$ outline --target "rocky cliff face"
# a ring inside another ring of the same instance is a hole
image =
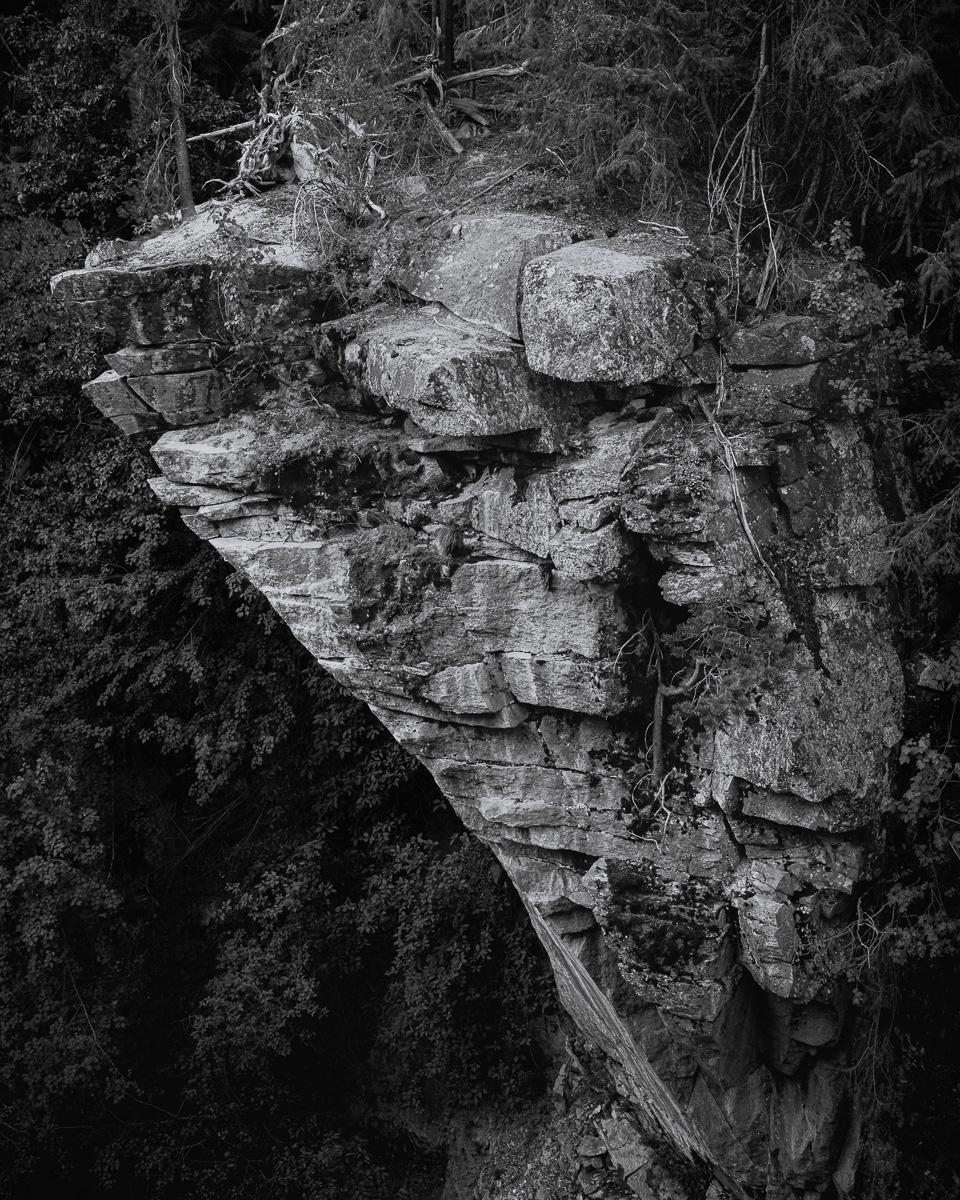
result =
[[[852,1086],[850,989],[837,972],[888,784],[888,759],[899,738],[903,685],[883,592],[882,481],[847,394],[870,370],[867,350],[814,316],[773,317],[736,328],[723,309],[724,280],[704,247],[674,232],[643,225],[613,238],[585,238],[556,218],[486,210],[435,221],[402,244],[386,269],[397,299],[321,324],[329,283],[287,234],[284,193],[231,207],[208,206],[193,224],[55,279],[55,294],[121,345],[87,393],[127,433],[151,438],[158,495],[262,592],[310,652],[428,767],[464,823],[491,847],[517,887],[553,963],[562,1000],[581,1030],[605,1052],[643,1140],[627,1182],[638,1196],[702,1196],[704,1186],[671,1176],[658,1144],[709,1166],[714,1194],[810,1199],[851,1192],[858,1158],[858,1101]]]

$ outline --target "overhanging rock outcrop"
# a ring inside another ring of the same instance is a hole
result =
[[[882,589],[884,520],[869,447],[843,393],[866,353],[808,315],[732,328],[719,300],[723,280],[690,239],[661,233],[582,241],[555,219],[489,212],[452,220],[428,240],[411,241],[393,274],[405,298],[321,324],[329,286],[288,237],[281,194],[231,208],[228,239],[212,205],[195,224],[53,281],[56,295],[127,344],[87,393],[125,432],[151,438],[158,495],[261,591],[312,655],[428,767],[466,826],[488,843],[512,878],[552,961],[563,1002],[584,1033],[603,1048],[651,1146],[660,1141],[705,1164],[732,1194],[782,1200],[851,1192],[857,1163],[857,1098],[852,1089],[850,989],[834,965],[845,940],[888,785],[889,756],[899,740],[903,684]]]

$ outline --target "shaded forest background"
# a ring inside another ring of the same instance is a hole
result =
[[[44,0],[0,21],[0,327],[0,490],[0,1145],[0,1192],[12,1200],[58,1183],[76,1196],[426,1196],[442,1176],[443,1151],[412,1143],[400,1113],[416,1112],[422,1130],[483,1102],[520,1103],[543,1085],[545,1029],[557,1007],[543,957],[514,894],[485,850],[463,833],[429,779],[313,663],[254,592],[151,497],[151,460],[97,414],[78,388],[101,370],[102,347],[51,304],[46,283],[104,237],[132,237],[174,205],[169,104],[156,33],[163,4]],[[883,889],[860,901],[882,924],[883,972],[856,981],[883,1041],[883,1121],[904,1147],[902,1186],[919,1170],[931,1197],[948,1195],[960,1052],[951,1005],[959,980],[956,771],[958,440],[955,334],[960,276],[960,145],[957,4],[913,2],[649,3],[464,0],[448,6],[400,1],[276,4],[195,2],[180,9],[180,40],[191,70],[185,113],[189,136],[239,124],[272,104],[322,113],[342,104],[379,137],[384,185],[409,169],[434,170],[451,150],[423,105],[460,134],[507,136],[554,178],[561,201],[637,203],[652,213],[703,213],[732,240],[741,317],[786,301],[779,274],[793,251],[820,242],[839,319],[854,323],[879,296],[880,331],[899,380],[899,450],[910,467],[911,511],[892,512],[904,656],[941,662],[939,691],[914,686],[898,807],[886,816],[890,864]],[[191,159],[198,202],[234,177],[241,134],[193,143]],[[876,414],[891,398],[866,394],[853,407],[880,439],[891,432]],[[445,94],[442,73],[521,67]],[[343,231],[372,218],[347,204],[334,217]],[[283,178],[282,154],[261,167]]]

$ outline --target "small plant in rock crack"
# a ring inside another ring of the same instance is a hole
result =
[[[390,619],[413,597],[427,587],[444,583],[450,577],[449,556],[445,556],[435,539],[429,539],[408,526],[394,522],[387,522],[375,528],[361,530],[350,549],[350,584],[357,601],[358,616],[367,613],[371,619],[377,611],[384,620]]]
[[[264,249],[226,209],[217,219],[217,249],[211,265],[211,280],[214,286],[223,343],[230,351],[220,365],[227,380],[227,389],[241,404],[256,398],[262,402],[264,393],[291,370],[283,364],[310,354],[314,325],[308,318],[310,303],[302,283],[292,284]]]
[[[674,769],[669,770],[662,779],[656,782],[652,771],[648,769],[635,782],[630,793],[630,813],[628,824],[629,831],[641,840],[653,844],[660,852],[674,823],[681,818],[676,809],[676,799],[667,791],[678,779],[678,772]]]
[[[700,917],[700,909],[707,895],[704,886],[690,879],[685,882],[662,879],[649,864],[631,864],[627,869],[613,872],[603,918],[604,926],[627,939],[627,956],[641,969],[665,972],[693,959],[706,939],[708,931]]]
[[[675,763],[667,770],[665,752],[665,727],[669,704],[692,694],[703,683],[704,665],[701,659],[695,658],[691,669],[675,682],[668,682],[664,674],[664,648],[653,614],[648,609],[640,627],[621,647],[616,661],[634,662],[633,675],[643,711],[650,711],[650,720],[643,732],[644,754],[634,763],[630,773],[632,784],[625,812],[630,831],[642,840],[653,843],[660,851],[674,821],[683,824],[689,814],[689,798],[695,793],[697,775],[692,766],[683,767]]]
[[[909,407],[901,416],[896,434],[898,446],[909,464],[918,502],[914,511],[893,527],[894,561],[920,599],[920,611],[927,612],[941,604],[935,597],[936,589],[955,589],[955,578],[960,572],[960,383],[960,361],[941,349],[926,347],[904,333],[892,341],[892,348],[907,371],[910,386]]]
[[[892,786],[881,801],[888,865],[858,901],[855,919],[843,923],[834,937],[821,944],[819,952],[824,970],[853,984],[855,1003],[880,1003],[894,993],[897,969],[933,960],[949,965],[960,952],[960,750],[953,726],[960,696],[960,643],[955,643],[924,678],[928,692],[940,694],[933,721],[925,714],[926,731],[903,740]]]
[[[669,723],[678,738],[690,723],[705,731],[716,729],[735,716],[746,715],[748,720],[758,720],[757,706],[761,696],[775,690],[782,680],[784,631],[773,621],[762,601],[745,600],[740,603],[722,602],[714,606],[705,606],[664,639],[670,659],[686,664],[699,661],[702,672],[674,702]]]
[[[255,320],[252,286],[257,268],[263,266],[267,256],[262,246],[254,242],[246,230],[226,209],[217,217],[217,253],[212,265],[212,279],[216,289],[216,298],[227,342],[238,343],[248,340],[252,333]]]
[[[931,405],[935,410],[956,401],[960,362],[950,350],[933,342],[943,300],[929,290],[921,267],[918,282],[881,286],[864,266],[865,251],[852,242],[849,221],[835,222],[828,244],[819,246],[833,257],[833,266],[814,287],[809,307],[833,323],[835,335],[843,339],[856,339],[872,331],[867,357],[857,365],[855,377],[837,380],[844,406],[855,415],[876,407],[879,401],[896,399],[908,411],[917,409],[919,397],[924,397],[923,419]],[[950,323],[950,339],[955,332],[956,312]]]
[[[897,847],[897,868],[877,916],[884,918],[892,962],[903,964],[917,958],[935,958],[960,952],[960,885],[957,878],[960,859],[960,752],[951,731],[938,743],[930,733],[909,739],[900,746],[899,762],[904,779],[902,788],[892,793],[883,804],[888,823],[888,840]],[[956,646],[952,657],[953,682],[950,690],[954,709],[958,699],[959,659]]]
[[[839,336],[844,339],[859,337],[873,329],[887,326],[891,316],[900,306],[897,287],[881,287],[864,265],[865,254],[862,248],[853,242],[849,220],[843,219],[834,223],[825,249],[834,257],[834,265],[814,287],[811,298],[811,309],[831,319]]]
[[[350,473],[358,460],[347,432],[341,429],[335,410],[323,401],[308,383],[295,383],[276,387],[263,395],[257,408],[239,413],[236,419],[241,426],[257,434],[256,443],[249,465],[251,474],[261,481],[261,485],[272,490],[278,486],[278,473],[290,464],[322,456],[324,462],[337,464],[337,474]]]

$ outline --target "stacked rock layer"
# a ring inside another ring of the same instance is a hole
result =
[[[581,1030],[608,1054],[620,1090],[653,1148],[627,1182],[639,1196],[695,1194],[667,1177],[657,1142],[709,1166],[720,1188],[773,1199],[849,1193],[857,1167],[859,1116],[852,1086],[850,988],[836,969],[888,784],[889,755],[899,740],[903,685],[881,581],[884,525],[874,458],[844,394],[867,371],[866,352],[809,316],[775,317],[735,328],[722,310],[723,279],[688,238],[661,233],[579,241],[558,219],[492,211],[447,221],[407,247],[392,270],[397,301],[321,323],[329,286],[263,201],[233,206],[228,243],[213,205],[190,226],[53,281],[58,297],[122,344],[87,394],[126,433],[151,437],[157,495],[258,588],[312,655],[426,765],[466,826],[489,845],[511,877],[552,960],[562,1000]]]

